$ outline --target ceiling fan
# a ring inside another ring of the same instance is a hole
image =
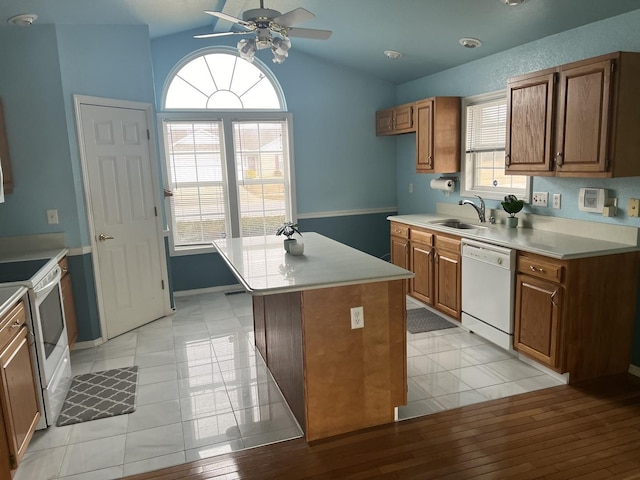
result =
[[[284,14],[275,10],[264,8],[264,1],[260,0],[260,8],[247,10],[243,14],[243,18],[239,19],[222,12],[210,11],[204,11],[208,14],[239,25],[245,31],[236,31],[195,35],[194,38],[207,38],[237,35],[255,34],[255,36],[247,39],[241,39],[237,45],[240,56],[246,60],[253,62],[256,50],[271,48],[274,54],[273,63],[283,63],[287,56],[291,45],[290,37],[326,40],[331,36],[332,32],[328,30],[324,30],[292,27],[295,25],[315,18],[314,14],[303,8],[297,8]]]

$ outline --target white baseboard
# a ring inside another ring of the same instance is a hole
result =
[[[211,287],[199,289],[176,291],[173,292],[174,297],[181,297],[194,295],[208,293],[227,292],[240,290],[244,291],[244,288],[239,284],[234,284],[230,285],[227,285],[215,287]]]
[[[639,377],[640,377],[640,366],[635,366],[637,365],[630,364],[628,372],[633,375]]]
[[[74,345],[73,350],[78,350],[92,348],[100,345],[105,342],[103,342],[102,338],[99,338],[94,340],[88,341],[76,342]]]

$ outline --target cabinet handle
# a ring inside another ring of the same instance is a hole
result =
[[[21,326],[21,324],[17,319],[14,324],[12,324],[10,328],[15,329],[13,328],[17,328]]]
[[[427,162],[429,166],[431,166],[433,162],[433,158],[430,154],[427,158]]]
[[[544,273],[544,269],[535,267],[536,266],[530,265],[530,267],[531,271],[535,272]]]
[[[511,162],[511,160],[510,155],[505,155],[505,164],[506,166],[510,166]]]
[[[434,251],[434,262],[437,263],[438,263],[438,258],[439,256],[437,251]]]
[[[557,294],[557,290],[553,290],[555,291],[551,294],[550,300],[551,298],[551,303],[555,306],[557,306],[557,304],[554,300],[554,299]]]
[[[554,158],[554,159],[556,166],[562,166],[563,162],[563,156],[561,152],[557,152]]]

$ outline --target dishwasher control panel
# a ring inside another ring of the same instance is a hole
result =
[[[472,259],[506,269],[511,270],[515,268],[515,251],[510,249],[468,240],[462,240],[462,257]]]

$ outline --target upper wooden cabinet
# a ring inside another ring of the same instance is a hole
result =
[[[14,185],[13,180],[9,151],[4,118],[3,105],[0,98],[0,164],[2,171],[2,181],[5,195],[13,192]]]
[[[414,104],[411,103],[376,112],[376,135],[392,135],[406,133],[415,132],[414,108]]]
[[[435,97],[416,102],[416,117],[417,121],[416,132],[416,172],[421,173],[451,173],[460,171],[461,126],[460,122],[461,110],[461,102],[459,97]]]
[[[640,144],[637,140],[637,133],[640,128],[640,89],[635,85],[640,77],[640,53],[618,52],[510,79],[508,83],[508,100],[505,157],[506,173],[542,176],[591,177],[619,177],[640,175],[640,162],[635,161],[640,154]]]

